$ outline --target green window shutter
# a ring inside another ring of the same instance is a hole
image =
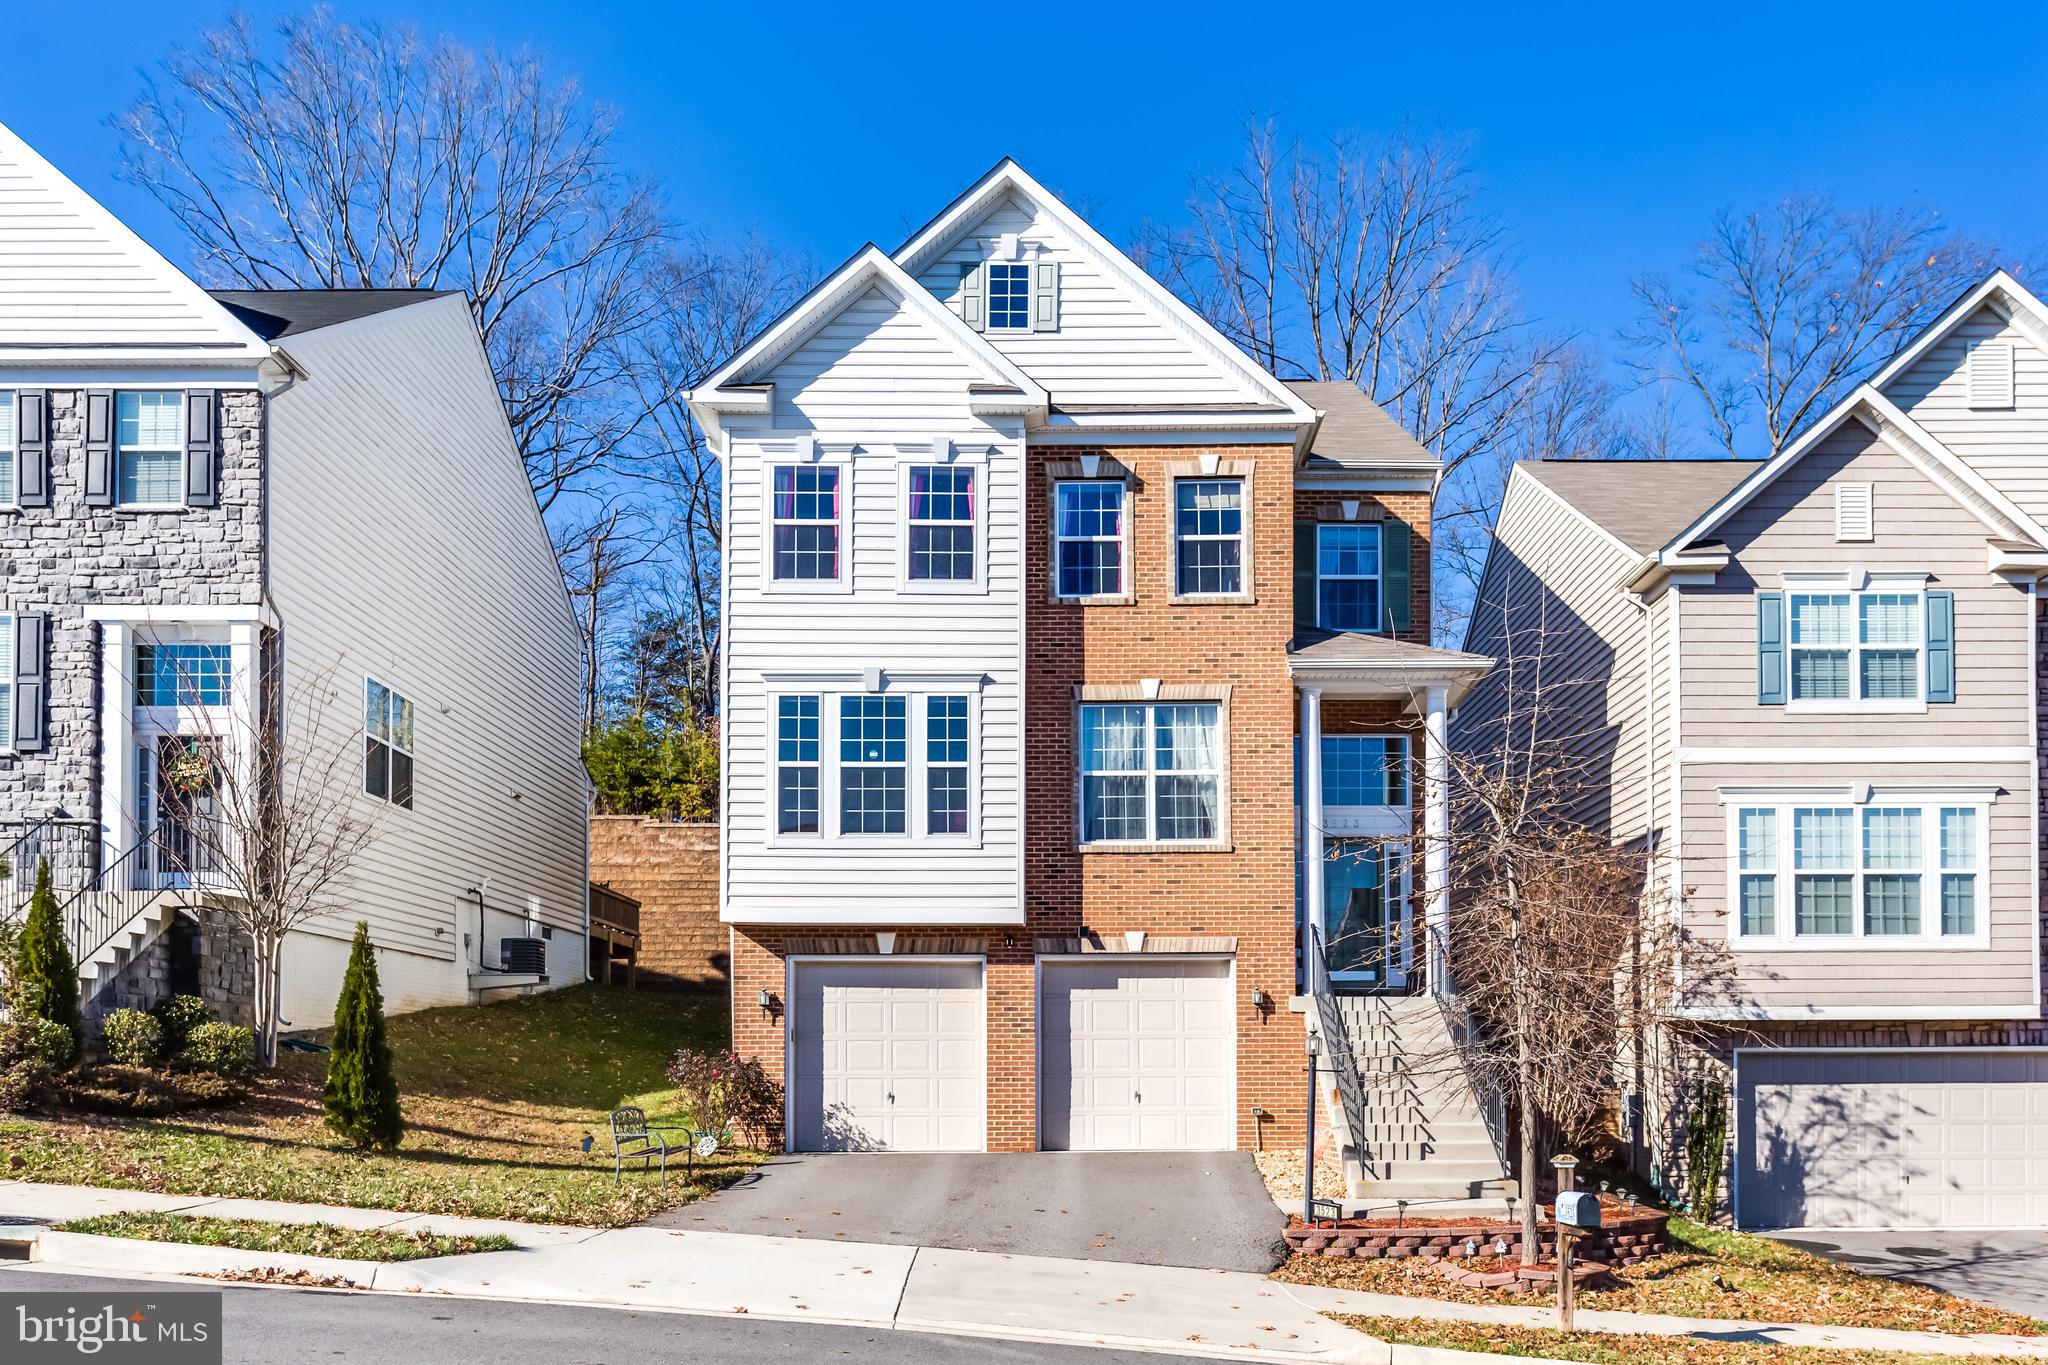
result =
[[[963,320],[976,332],[986,331],[985,275],[981,263],[977,261],[963,264],[961,268],[961,287],[959,296]]]
[[[1953,703],[1956,699],[1954,619],[1954,593],[1946,591],[1926,593],[1924,601],[1927,680],[1927,700],[1931,703]]]
[[[1382,523],[1381,540],[1381,574],[1383,593],[1383,613],[1391,633],[1401,634],[1412,631],[1412,567],[1413,539],[1411,527],[1405,521],[1390,519]]]
[[[1757,595],[1757,688],[1759,704],[1784,705],[1787,699],[1786,651],[1784,623],[1784,594],[1780,592],[1764,592]]]
[[[1293,615],[1296,629],[1310,630],[1315,628],[1317,611],[1316,600],[1316,522],[1295,522],[1294,529]]]

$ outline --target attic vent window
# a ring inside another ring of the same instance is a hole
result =
[[[2012,409],[2015,404],[2014,381],[2014,348],[2009,341],[1987,339],[1974,342],[1967,351],[1967,388],[1970,409]]]
[[[1873,486],[1869,483],[1843,483],[1835,486],[1835,535],[1839,542],[1867,542],[1873,540]]]

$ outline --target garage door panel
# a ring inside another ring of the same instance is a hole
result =
[[[979,963],[849,962],[796,963],[792,991],[791,1085],[797,1150],[982,1150],[985,1102],[982,983]]]
[[[1156,961],[1118,959],[1092,962],[1045,962],[1041,980],[1041,1143],[1050,1150],[1222,1149],[1231,1145],[1232,1016],[1230,1009],[1227,959]]]
[[[2041,1155],[2036,1116],[2048,1102],[2048,1074],[2038,1053],[1986,1049],[1973,1052],[1747,1054],[1742,1061],[1738,1194],[1744,1226],[1887,1227],[1999,1227],[2048,1225],[2048,1160]]]

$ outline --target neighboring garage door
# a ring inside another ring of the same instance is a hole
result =
[[[1227,959],[1147,959],[1135,957],[1094,961],[1044,959],[1041,965],[1041,1146],[1048,1150],[1215,1150],[1234,1146],[1232,1116],[1233,1024]]]
[[[1739,1057],[1738,1214],[1743,1227],[1999,1228],[2048,1226],[2048,1066],[2048,1052],[1986,1049],[1972,1051],[1856,1052],[1745,1052]]]
[[[981,965],[975,962],[799,961],[793,965],[792,1066],[795,1149],[801,1151],[981,1151],[984,1147],[984,1008]]]

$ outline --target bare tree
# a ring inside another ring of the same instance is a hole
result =
[[[1697,396],[1712,438],[1728,455],[1775,455],[1810,421],[1835,401],[1859,374],[1889,353],[1995,264],[1995,249],[1953,232],[1934,211],[1910,206],[1845,212],[1828,195],[1808,193],[1788,197],[1768,208],[1718,215],[1683,276],[1644,275],[1632,284],[1640,318],[1625,336],[1646,379],[1673,379]]]
[[[1395,136],[1374,141],[1336,139],[1317,149],[1281,141],[1271,122],[1249,127],[1245,158],[1235,171],[1197,183],[1185,225],[1142,232],[1136,253],[1149,270],[1270,371],[1355,383],[1445,463],[1438,525],[1451,515],[1469,517],[1483,534],[1531,405],[1565,365],[1571,339],[1535,329],[1523,315],[1508,275],[1504,230],[1482,207],[1464,149],[1452,141]],[[1456,611],[1462,594],[1439,594]]]
[[[668,500],[672,513],[669,537],[650,609],[672,619],[686,633],[685,646],[703,661],[693,702],[700,717],[715,712],[720,640],[719,584],[722,567],[722,483],[719,456],[687,407],[687,396],[747,345],[803,291],[810,271],[807,263],[785,259],[756,237],[729,248],[702,241],[665,259],[655,285],[665,303],[659,317],[630,342],[628,368],[638,408],[647,414],[636,471]]]
[[[336,718],[360,716],[360,705],[328,672],[287,680],[281,665],[266,663],[257,691],[267,700],[256,716],[231,708],[192,708],[196,732],[163,756],[155,821],[141,833],[144,850],[164,870],[182,873],[210,910],[225,917],[249,937],[253,952],[257,1059],[262,1066],[275,1065],[281,1017],[283,946],[288,935],[312,922],[350,909],[351,873],[378,835],[377,823],[361,806],[364,729]]]
[[[642,506],[622,499],[613,499],[558,535],[564,571],[584,635],[582,718],[586,732],[602,723],[605,673],[617,646],[612,623],[615,615],[623,615],[637,589],[636,573],[659,558],[669,531]]]
[[[538,53],[476,53],[445,38],[427,41],[411,25],[346,24],[319,7],[278,22],[272,42],[237,14],[164,62],[164,73],[116,123],[125,135],[122,174],[151,193],[184,226],[209,283],[250,287],[420,287],[464,290],[469,299],[543,509],[612,461],[638,422],[622,370],[621,343],[649,321],[660,301],[647,278],[665,237],[653,188],[623,175],[613,162],[614,117],[584,100],[575,82],[556,78]]]

